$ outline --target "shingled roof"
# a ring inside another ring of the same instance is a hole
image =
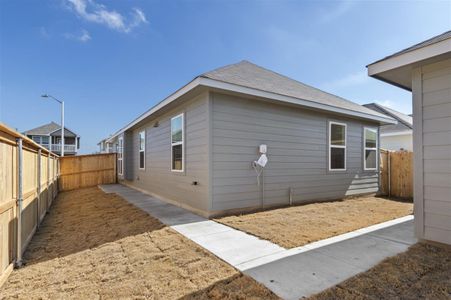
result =
[[[413,126],[413,119],[411,116],[407,115],[395,110],[379,104],[375,103],[364,104],[364,106],[368,108],[384,114],[391,117],[396,119],[398,122],[398,124],[393,124],[385,125],[381,126],[381,134],[388,133],[407,131],[412,130]]]
[[[305,100],[339,108],[346,109],[371,115],[380,117],[384,115],[367,108],[363,106],[332,94],[326,92],[277,73],[254,64],[248,61],[244,60],[238,63],[219,68],[201,75],[200,77],[208,78],[224,82],[251,88]]]
[[[25,135],[31,136],[32,135],[47,135],[51,134],[55,136],[60,136],[61,134],[61,126],[58,124],[54,122],[50,122],[50,123],[28,130],[22,133]],[[65,127],[65,136],[68,137],[74,137],[78,135],[66,127]]]
[[[196,77],[190,82],[157,104],[117,131],[107,140],[110,141],[120,134],[129,129],[187,93],[199,87],[203,87],[254,96],[258,98],[270,99],[280,103],[295,105],[309,109],[313,109],[374,121],[383,124],[395,124],[397,120],[353,102],[318,89],[246,61],[241,62],[225,66],[202,74]]]
[[[451,38],[451,30],[438,35],[433,37],[422,42],[421,42],[409,47],[390,55],[374,62],[369,65],[375,64],[381,61],[401,55],[421,48],[446,40]]]

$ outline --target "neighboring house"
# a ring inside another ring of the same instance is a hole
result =
[[[348,195],[378,192],[378,125],[397,123],[394,119],[344,99],[309,86],[246,61],[242,62],[217,69],[199,76],[118,131],[107,140],[117,146],[118,178],[123,183],[206,216],[212,216],[237,211],[311,201],[341,198]],[[261,152],[266,152],[268,161],[264,169],[252,163],[260,158],[260,163],[264,164]]]
[[[108,142],[107,143],[107,138],[102,140],[97,144],[99,147],[99,153],[113,153],[115,152],[115,148],[114,150],[113,147],[112,143]]]
[[[387,107],[381,105],[376,103],[364,104],[365,108],[366,107],[393,118],[397,120],[399,124],[392,124],[384,125],[380,127],[380,148],[390,150],[404,150],[413,151],[412,130],[413,126],[412,117]]]
[[[51,123],[43,125],[33,129],[23,132],[23,134],[27,136],[37,143],[48,149],[56,154],[61,155],[61,126],[55,122],[51,122]],[[66,127],[65,126],[64,137],[65,144],[64,149],[64,155],[76,155],[80,146],[80,137],[74,132]]]
[[[401,51],[374,63],[368,66],[368,75],[413,92],[413,106],[414,184],[415,223],[417,236],[422,239],[451,244],[451,30],[440,35]]]

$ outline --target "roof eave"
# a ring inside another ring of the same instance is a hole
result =
[[[411,88],[389,79],[385,78],[382,74],[386,72],[411,65],[442,55],[449,53],[451,48],[451,38],[432,44],[404,53],[398,55],[390,56],[367,65],[368,75],[372,77],[407,90],[411,91]]]
[[[116,137],[137,124],[165,106],[199,86],[204,86],[208,88],[213,88],[250,95],[258,97],[270,99],[286,103],[290,103],[302,106],[350,116],[352,116],[378,122],[382,124],[397,124],[397,121],[391,118],[386,118],[332,106],[288,96],[265,91],[252,88],[224,82],[205,77],[199,76],[183,87],[175,92],[137,118],[123,127],[106,140],[108,142],[112,142]]]
[[[395,119],[388,117],[376,116],[364,113],[323,104],[316,102],[279,94],[256,89],[224,82],[208,78],[201,78],[201,84],[210,88],[213,88],[250,95],[263,98],[266,98],[282,102],[298,105],[305,107],[351,116],[379,122],[382,124],[398,124]]]

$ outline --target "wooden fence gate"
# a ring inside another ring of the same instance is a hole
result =
[[[116,153],[108,153],[106,154],[100,154],[60,157],[60,166],[59,189],[63,191],[71,190],[86,187],[96,186],[102,184],[117,183],[116,172]]]
[[[408,151],[394,151],[380,150],[380,171],[381,175],[380,186],[380,190],[382,194],[392,197],[404,198],[409,199],[413,198],[413,153]]]

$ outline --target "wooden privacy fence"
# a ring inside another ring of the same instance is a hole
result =
[[[52,153],[21,134],[1,123],[0,124],[0,287],[14,267],[14,263],[21,265],[22,255],[57,194],[58,156]]]
[[[93,186],[100,184],[116,183],[116,153],[108,153],[106,154],[100,154],[60,157],[60,168],[59,189],[63,191]]]
[[[380,153],[381,157],[380,162],[381,179],[380,190],[382,194],[393,197],[406,198],[413,198],[413,153],[408,151],[393,151],[381,150]]]

